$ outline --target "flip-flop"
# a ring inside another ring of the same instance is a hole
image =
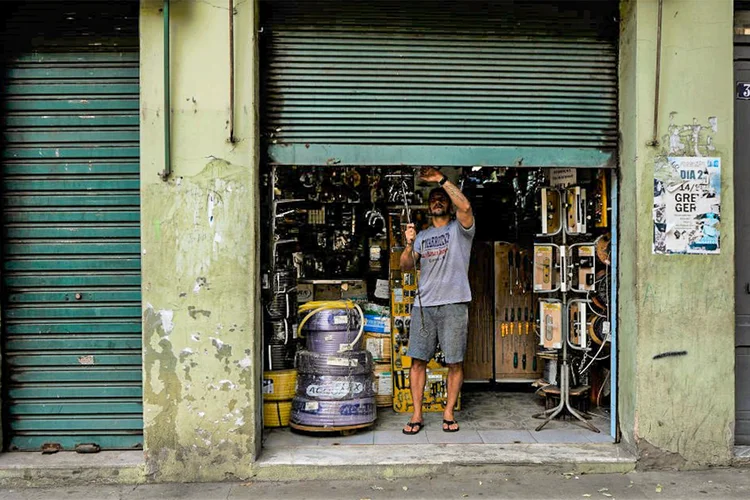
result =
[[[444,424],[443,431],[446,432],[456,432],[460,430],[460,427],[458,427],[458,423],[454,420],[449,420],[443,419],[443,426]],[[457,425],[455,429],[453,429],[449,428],[453,425]]]
[[[403,434],[410,435],[415,435],[419,433],[424,426],[424,422],[410,422],[406,424],[406,426],[409,430],[407,431],[406,429],[402,429]]]

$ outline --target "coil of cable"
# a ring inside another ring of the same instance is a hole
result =
[[[291,291],[297,286],[296,271],[294,268],[279,268],[274,272],[271,285],[272,291],[275,293],[285,293]]]
[[[305,322],[303,328],[305,332],[326,331],[344,331],[348,330],[355,331],[360,328],[360,318],[357,310],[348,308],[332,308],[321,310],[311,315]]]
[[[268,345],[265,350],[264,363],[264,370],[269,371],[282,370],[294,368],[294,358],[290,355],[289,350],[286,345]]]
[[[264,401],[275,401],[290,400],[295,396],[297,379],[297,372],[293,369],[285,369],[287,370],[265,371],[263,375],[263,397]]]
[[[283,319],[273,320],[266,323],[266,344],[281,344],[279,345],[287,344],[294,334],[294,325],[292,325],[290,319]]]
[[[263,421],[264,427],[283,427],[288,426],[290,421],[292,408],[292,400],[286,401],[267,401],[263,403]]]
[[[375,395],[374,379],[368,374],[345,376],[317,375],[311,374],[303,374],[298,377],[296,395],[318,400],[341,400],[371,397]]]
[[[291,423],[312,427],[345,427],[373,423],[376,418],[376,406],[374,397],[335,401],[320,401],[296,395],[292,403]]]
[[[373,361],[371,353],[367,351],[350,351],[334,354],[319,353],[303,350],[297,352],[294,364],[299,374],[344,376],[371,374],[373,366]]]
[[[287,292],[277,292],[273,294],[266,308],[268,314],[271,319],[276,319],[291,318],[296,314],[297,298],[296,291],[289,291]]]
[[[334,354],[346,350],[359,350],[361,346],[361,341],[357,341],[359,334],[358,330],[335,330],[331,331],[323,330],[311,330],[306,332],[305,336],[307,349],[314,352],[330,354]]]

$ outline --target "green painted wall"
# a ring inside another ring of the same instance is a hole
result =
[[[227,0],[171,1],[172,176],[165,184],[157,175],[164,167],[162,1],[143,0],[141,8],[141,112],[144,366],[145,448],[147,473],[150,480],[190,482],[246,477],[259,450],[260,423],[260,351],[258,253],[257,71],[255,1],[235,2],[236,143],[229,143],[229,13]]]
[[[236,2],[236,144],[228,143],[229,91],[228,9],[226,1],[172,2],[172,150],[174,174],[167,184],[156,175],[163,169],[162,39],[161,1],[142,0],[141,21],[142,145],[145,444],[149,479],[163,481],[218,480],[249,475],[260,448],[260,333],[258,238],[258,172],[256,2]],[[652,132],[657,0],[623,0],[620,61],[621,125],[620,222],[619,415],[623,441],[639,451],[645,465],[685,467],[726,463],[730,456],[734,410],[734,355],[732,197],[732,1],[664,0],[662,84],[658,146],[648,146]],[[705,155],[709,139],[723,163],[723,196],[722,252],[720,256],[652,256],[653,163],[679,141],[688,147],[686,129],[695,125]],[[652,360],[657,353],[685,349],[687,356]],[[683,140],[670,142],[670,135],[683,131]]]
[[[733,1],[665,0],[663,10],[661,83],[657,145],[647,145],[652,139],[657,29],[657,0],[631,0],[622,2],[621,77],[622,184],[621,199],[620,353],[620,422],[624,441],[638,447],[642,466],[688,467],[729,462],[733,442],[734,400],[734,307],[732,159],[733,153]],[[696,151],[702,156],[719,156],[722,160],[722,215],[721,256],[665,256],[652,254],[653,166],[667,155],[696,156]],[[658,353],[687,350],[687,356],[652,359]]]

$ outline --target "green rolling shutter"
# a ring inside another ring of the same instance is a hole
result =
[[[617,2],[447,1],[336,0],[300,1],[270,0],[262,2],[262,82],[263,130],[270,161],[280,164],[340,165],[465,165],[614,167],[617,144]]]
[[[10,450],[39,450],[45,443],[58,444],[67,451],[79,444],[96,443],[103,449],[126,449],[143,447],[142,394],[139,155],[139,103],[138,2],[27,2],[5,5],[4,62],[2,81],[2,329],[4,373],[3,391],[6,445]]]

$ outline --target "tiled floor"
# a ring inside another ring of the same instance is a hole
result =
[[[456,433],[446,433],[441,430],[442,415],[438,413],[425,414],[425,426],[423,431],[413,436],[404,435],[401,430],[410,415],[395,413],[391,408],[379,408],[377,420],[373,427],[349,436],[341,436],[337,433],[321,433],[309,434],[294,432],[288,428],[278,429],[267,429],[264,433],[264,448],[307,446],[367,445],[380,444],[438,444],[445,443],[478,444],[545,443],[605,443],[614,441],[609,435],[610,419],[604,408],[594,409],[591,421],[602,432],[594,434],[575,419],[566,418],[553,420],[540,432],[533,430],[543,421],[532,418],[533,414],[544,411],[543,400],[532,393],[477,391],[464,391],[462,398],[463,409],[455,414],[462,430]]]

